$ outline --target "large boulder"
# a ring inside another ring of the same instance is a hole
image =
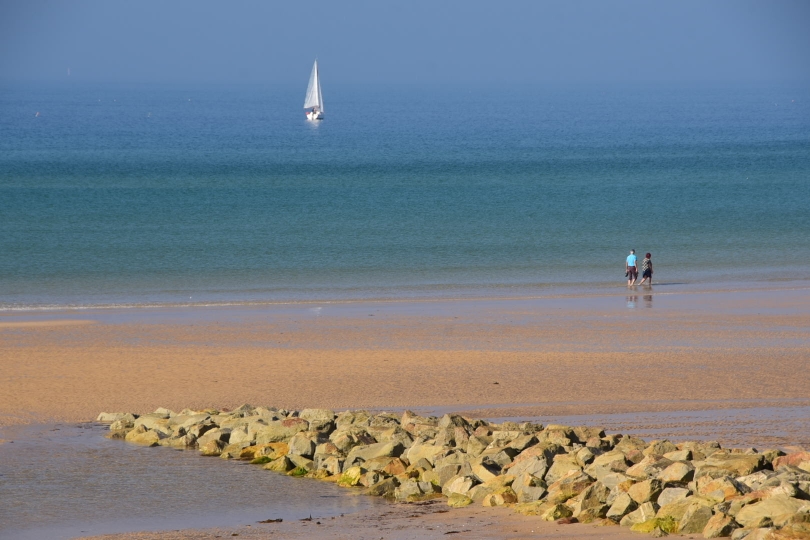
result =
[[[501,474],[501,468],[487,460],[478,460],[471,465],[471,472],[478,480],[480,482],[484,483],[495,478]]]
[[[615,498],[612,504],[606,513],[606,517],[614,521],[618,522],[626,515],[635,510],[638,506],[636,502],[626,493],[620,493]]]
[[[467,419],[459,415],[451,414],[446,414],[441,417],[436,425],[440,429],[454,428],[456,427],[469,428],[470,424]]]
[[[391,499],[394,498],[396,488],[399,486],[399,480],[395,477],[392,477],[383,479],[369,487],[367,493],[370,495],[378,496]]]
[[[663,506],[686,499],[690,494],[690,490],[685,488],[672,487],[668,487],[661,492],[656,501],[659,506]]]
[[[718,502],[722,502],[738,496],[742,495],[751,491],[749,487],[743,483],[738,481],[733,478],[726,476],[720,478],[714,479],[709,476],[705,476],[697,479],[697,493],[710,498]]]
[[[661,519],[670,518],[680,523],[686,513],[692,508],[698,506],[706,507],[710,509],[713,507],[714,501],[698,496],[691,496],[684,499],[676,501],[660,507],[656,513],[656,517]]]
[[[271,460],[275,460],[285,455],[289,452],[289,447],[287,443],[265,443],[267,444],[250,446],[243,449],[240,455],[240,459],[254,459],[262,457],[266,457]]]
[[[573,428],[573,432],[577,439],[581,443],[586,443],[591,440],[596,439],[600,439],[605,436],[604,428],[598,427],[578,426]]]
[[[567,454],[559,454],[554,456],[553,462],[544,477],[546,482],[550,485],[572,471],[582,472],[582,467],[578,462],[575,455]]]
[[[663,470],[657,475],[658,479],[665,484],[684,484],[693,480],[695,468],[690,462],[674,462]]]
[[[422,476],[425,481],[429,481],[439,486],[443,486],[452,478],[456,476],[461,468],[461,465],[455,464],[447,464],[429,471],[425,472]]]
[[[405,474],[407,471],[407,466],[403,460],[399,458],[392,458],[390,462],[384,467],[383,466],[382,472],[386,475],[393,475],[393,476]]]
[[[495,448],[493,448],[486,451],[482,454],[482,458],[483,458],[502,469],[503,469],[511,463],[514,457],[519,452],[511,447],[505,447],[499,450]]]
[[[399,501],[407,502],[418,501],[434,497],[436,493],[436,487],[428,482],[421,482],[413,479],[409,479],[402,482],[394,491],[394,498]]]
[[[203,413],[197,414],[182,414],[174,416],[168,419],[167,425],[176,430],[181,429],[186,430],[192,426],[204,422],[210,418],[210,415]]]
[[[651,455],[662,456],[667,453],[679,451],[676,445],[667,440],[655,440],[650,442],[648,446],[642,451],[642,455],[649,456]]]
[[[504,471],[516,476],[527,474],[543,479],[548,469],[548,465],[546,461],[536,456],[532,456],[521,460],[519,455],[515,460],[504,468]]]
[[[324,471],[333,476],[339,475],[343,469],[344,461],[341,457],[334,455],[320,455],[316,454],[315,459],[316,469]]]
[[[596,448],[586,446],[576,451],[575,456],[578,463],[583,467],[584,467],[591,463],[600,452]]]
[[[517,496],[511,486],[504,486],[485,496],[482,501],[482,505],[489,507],[502,506],[506,504],[512,504],[518,501]]]
[[[247,447],[249,443],[244,442],[242,443],[229,443],[221,449],[220,457],[224,459],[239,459],[243,450]]]
[[[528,448],[535,446],[538,442],[538,440],[534,434],[524,434],[519,436],[510,442],[508,446],[513,449],[516,450],[516,454],[521,452]]]
[[[345,487],[358,486],[361,480],[366,471],[359,466],[354,466],[350,467],[346,467],[342,474],[338,480],[338,485]]]
[[[577,469],[571,470],[562,477],[548,486],[547,500],[556,503],[562,503],[574,497],[585,490],[589,486],[594,483],[594,479]]]
[[[687,441],[677,445],[680,450],[689,450],[692,455],[692,460],[699,461],[705,460],[707,456],[709,456],[722,449],[719,443],[715,441]]]
[[[295,455],[291,454],[287,456],[287,457],[294,467],[292,472],[297,475],[302,475],[308,472],[316,470],[316,467],[314,461],[310,459],[300,455]]]
[[[249,446],[253,443],[253,439],[248,433],[247,427],[245,426],[235,429],[230,432],[229,444],[236,444],[245,443],[245,446]]]
[[[628,487],[622,490],[626,492],[633,483],[634,482],[622,473],[612,473],[610,474],[604,475],[598,480],[602,483],[607,487],[612,490],[620,485]]]
[[[185,435],[180,435],[161,440],[159,444],[162,446],[167,446],[180,449],[191,449],[197,447],[196,437],[189,434],[183,434]]]
[[[378,429],[373,427],[367,428],[370,430],[370,434],[375,438],[377,442],[390,442],[394,443],[398,442],[402,444],[405,448],[410,447],[413,441],[413,437],[409,433],[398,426],[386,427]]]
[[[680,534],[693,534],[702,533],[712,516],[712,508],[705,506],[696,504],[689,507],[678,522],[676,531]]]
[[[448,498],[448,506],[455,508],[459,508],[463,507],[468,506],[473,503],[472,499],[464,495],[456,493],[452,493]]]
[[[761,522],[763,518],[773,519],[779,516],[796,513],[808,503],[806,501],[784,496],[774,496],[760,502],[744,506],[735,517],[736,521],[745,527],[753,526]]]
[[[708,539],[713,538],[731,537],[732,532],[739,527],[735,520],[730,516],[720,513],[716,513],[708,521],[702,532],[704,537]]]
[[[137,416],[131,413],[119,412],[107,413],[109,412],[102,412],[97,416],[96,420],[97,422],[110,423],[114,422],[118,420],[125,420],[130,422],[134,422],[137,418]]]
[[[628,468],[624,474],[637,480],[643,480],[656,477],[664,470],[674,463],[670,460],[659,455],[647,455],[638,463]]]
[[[748,475],[736,478],[736,480],[743,483],[753,490],[757,490],[765,483],[772,478],[777,476],[776,472],[768,470],[762,470]]]
[[[793,466],[803,470],[810,472],[810,452],[806,451],[802,451],[798,452],[794,452],[774,459],[772,463],[774,471],[778,471],[782,466]]]
[[[299,418],[306,420],[309,425],[308,430],[323,433],[329,433],[334,429],[335,425],[334,423],[335,415],[334,411],[327,409],[305,409],[299,412]]]
[[[568,505],[572,508],[573,515],[579,522],[586,523],[606,517],[606,514],[610,507],[606,502],[610,490],[598,481],[589,486],[575,498],[573,504],[569,501]]]
[[[173,429],[169,424],[168,416],[159,415],[151,412],[150,414],[144,415],[134,420],[133,425],[136,428],[143,425],[146,429],[159,431],[164,435],[168,436],[172,433]]]
[[[228,428],[220,429],[218,428],[207,431],[204,435],[198,437],[197,443],[201,447],[205,445],[212,440],[216,440],[228,444],[230,437],[230,429]]]
[[[547,503],[547,507],[543,511],[538,514],[540,518],[545,521],[554,521],[566,518],[571,517],[573,513],[571,509],[566,505],[558,503],[557,504],[551,503]]]
[[[625,436],[616,444],[615,449],[621,451],[628,459],[634,463],[640,462],[644,456],[643,451],[647,448],[648,444],[642,439],[631,436]]]
[[[604,476],[616,473],[624,473],[628,468],[628,464],[625,455],[621,450],[614,450],[605,453],[594,458],[594,460],[583,469],[587,474],[601,481]]]
[[[398,457],[403,454],[404,448],[401,443],[377,443],[369,445],[357,446],[352,448],[347,457],[345,463],[345,467],[352,467],[356,465],[360,465],[364,462],[375,458],[386,457]]]
[[[535,434],[538,439],[541,443],[550,443],[562,446],[569,446],[574,442],[580,442],[578,437],[572,428],[568,426],[550,424],[545,427],[544,430]]]
[[[425,459],[432,464],[433,464],[438,457],[443,456],[448,452],[449,448],[420,441],[416,441],[408,449],[405,455],[407,459],[410,463],[415,463],[421,459]]]
[[[339,429],[352,426],[370,426],[372,415],[368,411],[358,410],[356,411],[347,411],[337,414],[335,421],[336,428]]]
[[[375,438],[368,433],[364,428],[350,426],[338,428],[329,435],[329,439],[341,453],[346,454],[355,446],[373,444],[378,442]]]
[[[466,476],[457,476],[447,481],[442,488],[442,493],[448,497],[454,494],[458,494],[467,496],[472,488],[479,483],[477,479],[471,476],[464,475]]]
[[[653,518],[644,522],[633,524],[630,528],[630,530],[636,532],[647,533],[656,538],[663,537],[675,532],[677,529],[677,522],[669,518],[665,519]]]
[[[127,433],[125,437],[125,441],[134,444],[145,446],[158,446],[163,438],[167,438],[161,432],[153,430],[149,430],[142,425],[139,425]]]
[[[656,517],[656,507],[654,503],[650,502],[646,502],[638,507],[637,509],[627,514],[621,519],[620,524],[625,527],[631,527],[637,524],[643,523]]]
[[[286,473],[294,469],[295,466],[287,456],[282,456],[270,462],[263,466],[264,469],[276,472],[282,473]]]
[[[640,504],[652,501],[655,502],[662,490],[662,484],[659,480],[652,479],[634,484],[630,487],[627,492],[634,501]]]
[[[204,435],[213,430],[218,429],[217,423],[212,422],[214,421],[209,418],[201,422],[192,425],[186,428],[186,433],[195,436],[198,440]]]
[[[199,447],[200,452],[202,456],[220,456],[225,445],[223,441],[216,439],[211,439]]]
[[[546,487],[542,479],[534,476],[528,473],[524,473],[514,479],[512,484],[512,488],[517,497],[517,502],[522,503],[536,501],[542,498],[546,492]]]
[[[686,449],[684,450],[678,450],[670,452],[663,454],[663,458],[664,457],[674,462],[683,461],[692,461],[692,454],[691,450]]]
[[[723,476],[739,477],[748,475],[764,468],[766,463],[764,456],[760,454],[728,454],[721,452],[716,452],[704,460],[701,465],[696,468],[695,475],[695,479],[705,476],[711,476],[715,478]]]
[[[266,423],[273,421],[279,420],[283,419],[286,415],[281,413],[278,409],[274,408],[269,408],[261,406],[256,408],[253,412],[253,416],[264,421]]]
[[[289,449],[288,453],[291,455],[297,455],[306,457],[311,459],[314,455],[318,440],[318,432],[312,431],[308,431],[304,432],[299,432],[292,436],[288,444]]]
[[[128,430],[134,428],[134,421],[130,420],[126,418],[122,418],[112,422],[109,427],[110,431],[115,431]]]
[[[553,462],[554,456],[565,452],[561,447],[555,444],[545,443],[532,446],[525,449],[515,456],[511,463],[505,466],[505,470],[516,476],[525,473],[541,478],[545,477],[549,467]]]
[[[293,417],[278,421],[272,421],[268,423],[268,426],[260,430],[256,434],[256,444],[264,444],[274,442],[287,442],[297,433],[308,430],[309,424],[306,420],[297,417]]]
[[[491,437],[474,435],[471,435],[468,439],[465,449],[465,451],[469,456],[474,457],[480,456],[492,442]]]

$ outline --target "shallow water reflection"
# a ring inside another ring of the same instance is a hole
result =
[[[92,424],[69,424],[4,429],[0,438],[10,441],[0,445],[0,537],[7,540],[52,538],[57,539],[84,535],[143,530],[154,530],[246,524],[269,518],[298,519],[312,515],[320,517],[356,512],[371,505],[385,503],[373,498],[353,495],[331,484],[282,476],[242,462],[201,458],[196,452],[157,448],[145,448],[103,438],[106,427]]]

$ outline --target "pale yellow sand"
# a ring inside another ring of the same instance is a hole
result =
[[[39,325],[5,316],[0,323],[0,425],[33,422],[91,420],[100,410],[146,412],[159,407],[235,407],[244,402],[287,407],[392,408],[425,406],[476,407],[481,415],[582,414],[810,404],[810,314],[807,291],[770,298],[764,306],[762,297],[729,294],[721,307],[695,299],[644,310],[645,298],[617,298],[619,307],[604,309],[575,303],[540,305],[531,310],[520,304],[458,303],[434,313],[429,303],[416,309],[377,309],[373,304],[342,311],[327,307],[315,314],[307,307],[277,311],[262,309],[207,311],[205,317],[169,317],[157,312],[154,321],[120,322],[102,313],[91,326],[53,317]],[[108,538],[177,539],[229,537],[233,534],[250,538],[437,538],[457,529],[459,538],[637,538],[622,528],[548,524],[501,509],[470,508],[421,516],[412,507],[397,505],[382,516],[376,510],[333,520],[262,525],[223,530],[135,533]],[[624,309],[624,302],[638,302],[639,309]]]
[[[35,328],[59,326],[74,326],[90,324],[93,324],[97,321],[89,320],[65,319],[54,319],[52,320],[28,321],[0,321],[0,329],[31,328]]]
[[[740,407],[810,399],[810,311],[774,310],[769,314],[745,313],[759,306],[731,296],[743,308],[731,313],[689,309],[591,310],[554,306],[529,312],[511,304],[487,307],[459,302],[456,310],[431,316],[429,306],[416,315],[390,310],[361,309],[335,315],[282,312],[223,310],[205,318],[160,318],[150,325],[142,321],[85,325],[0,326],[0,423],[91,420],[102,410],[146,412],[159,407],[235,407],[244,402],[285,407],[382,408],[429,406],[477,407],[482,412],[506,417],[510,411],[487,410],[486,405],[516,404],[515,414],[562,414]]]

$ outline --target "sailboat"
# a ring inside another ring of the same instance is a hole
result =
[[[308,120],[322,120],[324,117],[324,104],[321,89],[317,59],[316,59],[313,66],[306,94],[304,108],[306,111],[306,116]]]

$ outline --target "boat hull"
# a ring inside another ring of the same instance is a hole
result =
[[[310,120],[321,120],[325,117],[324,116],[323,112],[318,111],[320,112],[311,111],[306,114],[307,119]]]

